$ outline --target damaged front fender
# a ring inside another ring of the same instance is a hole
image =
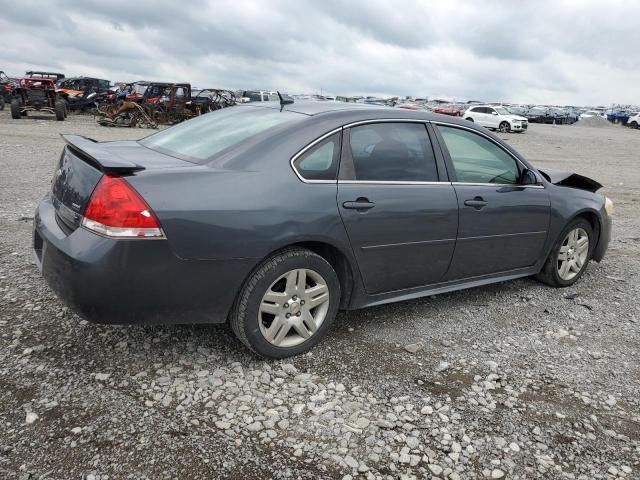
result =
[[[548,181],[556,185],[580,189],[592,192],[596,192],[604,186],[596,181],[588,177],[575,173],[546,168],[542,170],[538,168],[538,170]]]

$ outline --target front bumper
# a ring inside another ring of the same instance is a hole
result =
[[[166,240],[115,240],[99,236],[83,228],[79,228],[67,235],[58,225],[49,194],[39,204],[34,219],[33,242],[34,258],[48,284],[65,303],[82,317],[94,322],[120,324],[143,323],[224,323],[242,283],[255,264],[254,259],[215,260],[184,260],[174,256]]]

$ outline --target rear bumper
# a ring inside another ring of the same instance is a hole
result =
[[[178,258],[173,254],[165,240],[115,240],[102,237],[80,227],[68,235],[58,226],[53,205],[48,195],[38,206],[34,220],[33,243],[34,258],[48,284],[65,303],[82,317],[94,322],[120,324],[145,323],[224,323],[243,280],[256,263],[253,259],[189,261]]]
[[[612,218],[604,212],[603,212],[601,216],[601,231],[599,236],[598,243],[592,255],[593,260],[600,262],[604,257],[608,248],[611,239],[612,227]]]

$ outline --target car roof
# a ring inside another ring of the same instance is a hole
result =
[[[255,102],[238,105],[232,108],[269,108],[297,113],[317,118],[324,117],[339,118],[348,117],[354,120],[401,119],[432,121],[438,121],[463,125],[473,127],[469,122],[458,117],[434,113],[424,110],[412,110],[388,107],[384,106],[334,101],[302,101],[282,106],[276,101],[271,102]]]
[[[303,101],[296,101],[292,103],[284,105],[283,110],[308,115],[316,115],[329,112],[340,111],[351,111],[364,110],[369,111],[378,109],[386,112],[393,111],[393,108],[367,104],[351,103],[336,101],[318,101],[307,100]],[[281,109],[281,104],[277,101],[260,102],[245,104],[251,106],[257,106],[265,108]]]

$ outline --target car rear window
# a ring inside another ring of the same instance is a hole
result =
[[[304,117],[302,114],[274,109],[236,106],[206,114],[157,133],[138,141],[145,147],[173,156],[200,164],[205,163],[214,155],[224,150],[239,144],[269,129]]]

